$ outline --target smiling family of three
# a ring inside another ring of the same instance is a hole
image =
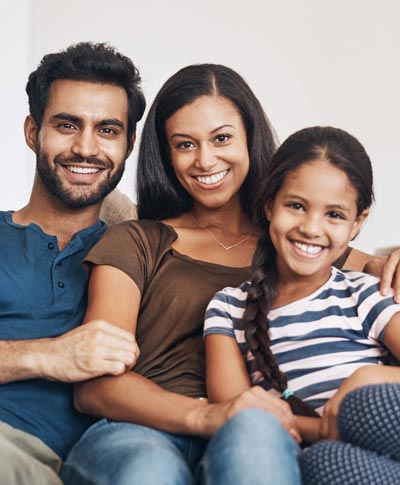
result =
[[[400,358],[400,304],[399,250],[384,261],[347,246],[360,229],[373,199],[371,163],[363,147],[354,137],[336,128],[309,127],[294,134],[277,149],[274,132],[257,98],[242,77],[230,68],[214,64],[191,65],[178,71],[164,83],[148,111],[141,138],[137,170],[137,218],[107,228],[100,211],[110,223],[120,218],[127,200],[115,191],[135,142],[136,126],[146,109],[138,71],[131,60],[108,45],[85,42],[44,57],[27,82],[30,112],[25,121],[26,142],[36,155],[36,171],[29,203],[20,210],[1,212],[0,267],[0,346],[1,352],[0,421],[1,482],[11,484],[173,484],[208,483],[297,484],[301,482],[322,484],[326,464],[332,463],[328,484],[347,481],[336,457],[352,460],[351,473],[367,473],[364,483],[391,483],[400,472],[395,442],[400,426],[391,413],[395,400],[400,401],[399,368],[383,364],[389,351]],[[387,447],[371,450],[367,434],[354,441],[351,413],[372,398],[381,405],[376,417],[365,411],[365,419]],[[359,272],[370,262],[383,280]],[[321,438],[330,438],[304,451],[302,447]],[[382,412],[390,416],[390,426],[381,426]],[[346,403],[347,410],[342,421],[336,417]],[[351,434],[346,443],[337,439],[347,432]]]

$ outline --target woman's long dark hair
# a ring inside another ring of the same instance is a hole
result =
[[[211,64],[198,64],[183,68],[167,80],[158,93],[150,109],[142,132],[137,171],[138,215],[140,219],[152,219],[158,220],[177,216],[189,210],[192,206],[192,198],[182,187],[175,175],[170,159],[165,132],[165,122],[177,111],[202,96],[213,95],[224,97],[233,103],[241,116],[246,132],[250,163],[249,171],[240,192],[243,209],[252,220],[252,208],[254,201],[254,186],[265,177],[268,166],[276,147],[274,132],[258,100],[242,77],[233,70],[223,65]]]
[[[276,252],[270,237],[269,224],[264,212],[267,202],[273,201],[288,174],[296,170],[302,165],[319,160],[325,160],[345,173],[357,194],[357,215],[359,215],[373,203],[373,180],[371,162],[364,148],[357,139],[345,131],[335,128],[318,126],[300,130],[289,137],[278,149],[271,162],[267,176],[260,185],[255,198],[254,212],[262,235],[259,240],[253,260],[254,269],[246,304],[244,319],[245,336],[249,349],[253,355],[257,366],[267,382],[273,388],[281,392],[287,388],[287,379],[281,371],[271,351],[270,344],[268,315],[277,296],[278,290],[278,277],[276,263]],[[287,399],[294,413],[299,415],[318,416],[309,406],[294,396]]]

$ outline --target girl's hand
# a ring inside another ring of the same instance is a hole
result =
[[[346,394],[357,388],[368,385],[378,384],[388,382],[400,382],[400,367],[379,365],[367,365],[358,369],[344,381],[335,394],[327,403],[323,412],[320,429],[320,439],[340,439],[337,424],[337,417],[342,400]]]
[[[394,298],[396,303],[400,303],[400,248],[396,248],[386,259],[377,257],[367,262],[364,267],[364,271],[368,273],[381,278],[381,283],[380,287],[382,296],[386,296],[391,286],[394,290]]]
[[[263,389],[259,386],[255,386],[246,390],[236,397],[224,402],[209,404],[204,403],[204,405],[196,407],[188,418],[193,424],[190,426],[194,433],[206,437],[210,437],[217,429],[234,416],[241,411],[247,409],[260,409],[272,414],[277,418],[280,423],[295,440],[300,443],[301,437],[295,416],[292,413],[288,404],[272,393]]]

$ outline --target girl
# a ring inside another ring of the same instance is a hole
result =
[[[255,207],[262,232],[254,258],[255,267],[251,281],[236,288],[227,288],[217,294],[208,306],[205,325],[207,364],[207,388],[210,401],[224,401],[257,384],[290,401],[295,414],[308,414],[305,405],[321,414],[323,418],[297,417],[303,441],[311,442],[323,437],[337,437],[336,411],[344,395],[366,383],[400,382],[400,369],[376,366],[384,362],[388,348],[398,359],[400,355],[400,307],[391,296],[384,297],[379,294],[379,281],[374,277],[355,272],[343,272],[331,266],[360,230],[373,199],[371,163],[363,147],[354,137],[339,129],[315,127],[302,130],[292,135],[281,145],[273,159],[268,176],[260,188]],[[315,478],[313,471],[308,469],[309,478]]]

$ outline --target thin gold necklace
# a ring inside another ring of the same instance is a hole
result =
[[[242,239],[236,243],[228,246],[225,245],[217,239],[209,229],[198,222],[191,212],[189,212],[189,214],[195,223],[197,225],[202,229],[206,231],[215,242],[221,247],[226,250],[229,250],[234,248],[240,245],[251,237],[253,233],[253,228],[248,235],[247,235]]]

